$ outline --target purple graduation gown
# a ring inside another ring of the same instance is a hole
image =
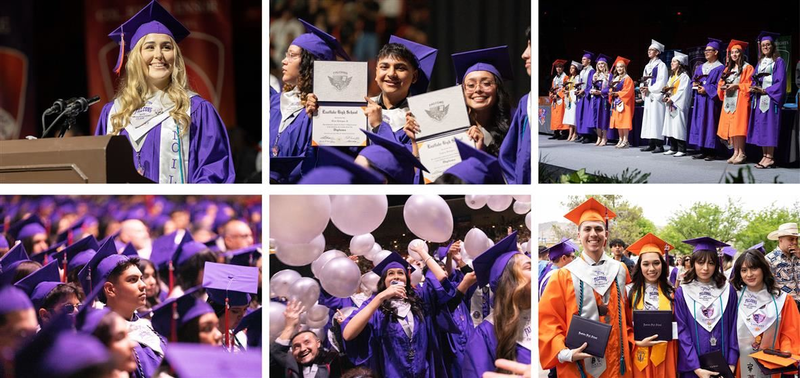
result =
[[[528,103],[530,94],[525,94],[520,100],[517,108],[512,118],[509,129],[500,147],[499,156],[499,161],[503,171],[503,174],[508,184],[531,184],[531,137],[530,124],[528,112]]]
[[[282,132],[278,133],[281,122],[280,95],[276,94],[270,98],[269,148],[270,156],[305,156],[311,147],[312,133],[312,122],[304,110],[300,110],[298,114],[286,128]],[[274,154],[274,148],[277,148],[277,154]]]
[[[597,96],[591,96],[591,105],[593,114],[593,118],[595,127],[605,131],[609,130],[611,112],[610,105],[608,101],[608,96],[609,88],[607,83],[601,87],[601,95]],[[610,83],[611,75],[609,75],[608,83]]]
[[[191,122],[189,130],[189,150],[188,173],[186,179],[187,183],[234,183],[235,174],[228,136],[225,126],[216,110],[211,103],[199,96],[193,96],[191,100]],[[159,164],[161,147],[160,143],[161,125],[159,124],[148,132],[141,150],[141,164],[144,170],[143,176],[155,182],[159,182]],[[106,135],[107,125],[110,110],[114,106],[112,101],[103,107],[94,135]],[[127,131],[123,129],[119,135],[129,136]],[[134,165],[138,162],[134,151]]]
[[[468,341],[467,352],[462,371],[463,378],[481,378],[484,372],[494,372],[496,369],[495,363],[496,357],[497,341],[493,325],[485,320],[475,329],[475,331],[472,336]],[[531,351],[517,344],[516,349],[517,357],[516,361],[525,364],[531,364]]]
[[[721,320],[717,322],[711,333],[707,332],[703,327],[697,325],[692,313],[687,306],[682,287],[676,289],[674,307],[679,336],[678,371],[681,378],[697,377],[693,370],[700,367],[698,357],[703,354],[722,349],[729,365],[734,365],[738,363],[739,355],[737,326],[737,293],[733,287],[729,284],[729,295],[727,304]],[[718,341],[716,348],[710,346],[710,340],[712,336]],[[725,345],[721,345],[723,337],[722,332],[723,322],[725,329]],[[695,336],[695,326],[697,326],[698,341]],[[698,343],[700,350],[696,350]]]
[[[780,128],[781,107],[786,91],[786,70],[785,61],[778,56],[773,67],[773,81],[771,86],[764,88],[770,100],[769,110],[763,113],[758,109],[758,103],[763,95],[752,95],[751,100],[753,108],[751,108],[747,139],[747,143],[763,147],[777,147]],[[754,77],[753,79],[753,85],[757,85]],[[757,67],[754,73],[758,72]]]
[[[577,106],[576,113],[576,129],[579,134],[588,134],[593,133],[593,129],[595,126],[594,119],[594,115],[592,111],[591,101],[588,89],[591,87],[591,79],[594,77],[595,69],[591,68],[587,77],[588,82],[583,84],[580,89],[585,90],[583,97],[578,97],[576,105]]]
[[[140,376],[138,369],[133,372],[131,376],[133,378],[151,378],[159,367],[162,361],[162,357],[160,357],[150,348],[137,343],[134,349],[135,353],[144,376]],[[163,337],[161,338],[161,350],[166,352],[166,344]],[[134,314],[134,321],[138,319],[138,315]]]
[[[724,69],[724,64],[709,71],[708,77],[703,79],[705,83],[703,86],[707,94],[701,94],[697,91],[694,92],[691,125],[689,129],[689,135],[688,144],[701,148],[715,149],[717,145],[717,138],[716,129],[718,124],[719,114],[719,107],[720,101],[717,95],[717,85]],[[702,65],[699,65],[695,70],[693,78],[702,74]]]
[[[457,287],[465,275],[459,270],[455,270],[448,278],[450,285],[443,285],[427,276],[425,280],[433,285],[433,289],[441,292],[448,298],[447,303],[439,307],[435,315],[436,323],[436,330],[442,355],[448,378],[462,378],[461,369],[463,365],[467,343],[474,332],[474,328],[468,307],[467,307],[472,294],[477,286],[473,285],[463,296],[457,292]]]
[[[398,322],[384,315],[380,309],[375,311],[362,331],[355,339],[345,342],[345,350],[354,365],[366,365],[384,378],[435,378],[445,376],[444,365],[436,338],[435,321],[430,318],[430,314],[435,313],[434,307],[448,298],[439,295],[429,283],[416,289],[416,294],[424,301],[426,314],[422,317],[414,317],[413,337],[409,339]],[[355,315],[367,306],[375,298],[374,294],[341,325],[343,330]],[[445,279],[442,285],[450,286]]]

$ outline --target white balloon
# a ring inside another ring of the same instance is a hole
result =
[[[523,242],[525,243],[521,243],[520,247],[523,252],[530,252],[528,248],[528,242]]]
[[[377,286],[380,279],[379,275],[371,271],[361,276],[361,282],[362,286],[363,286],[369,290],[374,293],[377,292]]]
[[[391,251],[383,250],[374,255],[373,259],[371,260],[375,266],[376,265],[377,265],[392,253]]]
[[[423,276],[422,271],[421,269],[416,269],[411,275],[411,285],[415,287],[415,286],[419,285],[422,280]]]
[[[346,307],[339,310],[342,314],[344,318],[342,319],[347,319],[353,312],[357,310],[357,309],[358,308],[350,306],[352,307]]]
[[[292,266],[302,266],[310,264],[315,260],[323,253],[325,246],[325,241],[324,236],[320,234],[308,243],[299,243],[285,242],[280,240],[276,240],[275,253],[278,259],[285,264]]]
[[[373,261],[373,260],[377,254],[381,252],[382,248],[379,244],[375,243],[372,247],[372,249],[364,255],[362,256],[368,260]]]
[[[311,330],[318,329],[323,327],[327,324],[329,319],[326,316],[325,318],[318,320],[307,320],[307,323],[305,323]]]
[[[464,249],[470,257],[475,258],[487,250],[489,246],[489,239],[483,231],[477,228],[473,228],[468,231],[464,239]]]
[[[332,295],[339,298],[347,298],[356,292],[359,286],[359,282],[361,277],[358,265],[347,257],[337,257],[326,263],[323,268],[319,277],[323,288]]]
[[[293,283],[289,288],[289,296],[290,300],[297,300],[307,309],[311,308],[316,303],[319,298],[320,290],[319,284],[313,278],[303,277]]]
[[[409,255],[413,258],[418,261],[422,261],[421,256],[415,251],[411,248],[420,248],[426,252],[429,252],[429,248],[427,244],[424,240],[418,239],[413,239],[408,245],[407,251]]]
[[[289,297],[289,286],[296,281],[302,277],[298,272],[290,269],[286,269],[275,273],[270,280],[270,290],[278,297]]]
[[[403,209],[403,214],[405,223],[411,232],[421,239],[433,242],[442,243],[449,240],[453,231],[453,218],[452,213],[446,201],[438,195],[422,195],[418,194],[412,196],[407,200]]]
[[[270,237],[284,242],[301,243],[307,243],[324,231],[330,218],[331,210],[330,198],[326,195],[276,195],[270,197],[270,209],[269,213],[270,227]]]
[[[525,223],[526,227],[530,230],[532,230],[531,225],[531,214],[533,214],[529,212],[525,217]]]
[[[345,257],[346,255],[345,253],[338,250],[332,249],[334,250],[329,250],[321,254],[311,265],[311,270],[315,277],[320,278],[320,276],[322,269],[326,263],[334,258],[339,257]]]
[[[325,319],[329,316],[329,308],[323,305],[317,304],[306,311],[307,313],[307,319],[311,321],[319,321]]]
[[[285,326],[285,321],[284,312],[286,308],[285,304],[278,302],[269,302],[269,333],[270,341],[274,341],[281,333]]]
[[[486,205],[489,196],[483,195],[465,195],[465,201],[468,207],[472,209],[477,210],[481,208]]]
[[[513,198],[517,201],[522,202],[526,202],[530,203],[531,201],[531,196],[529,195],[512,195]]]
[[[501,212],[506,210],[511,204],[513,200],[512,196],[506,195],[493,195],[488,198],[487,204],[490,209],[496,212]]]
[[[518,201],[513,203],[513,211],[517,214],[525,214],[531,211],[531,204],[528,202],[520,202]]]
[[[386,195],[336,195],[331,197],[331,221],[339,230],[348,235],[356,235],[370,233],[379,227],[384,220],[388,210],[388,200]]]
[[[372,249],[375,244],[374,237],[369,233],[358,235],[352,237],[350,243],[350,252],[354,255],[364,255],[368,253]]]

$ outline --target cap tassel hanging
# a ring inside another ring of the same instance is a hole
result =
[[[172,314],[170,332],[170,342],[177,342],[178,337],[177,336],[177,323],[179,315],[178,312],[178,304],[176,299],[172,304]]]
[[[67,258],[66,254],[65,252],[63,262],[63,266],[62,283],[66,283],[67,281]]]
[[[168,295],[172,293],[174,286],[174,268],[173,263],[170,259],[168,269],[169,275],[168,273],[169,279],[169,286]]]
[[[119,53],[118,60],[116,67],[114,68],[114,72],[118,75],[120,75],[124,59],[125,47],[125,43],[124,32],[122,32],[121,35],[121,40]]]
[[[229,298],[226,291],[225,306],[224,320],[225,330],[225,346],[230,352],[232,348],[231,341],[229,325],[229,308],[230,310]]]

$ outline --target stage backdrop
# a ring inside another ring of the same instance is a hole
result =
[[[18,139],[21,134],[26,135],[35,134],[34,130],[37,123],[35,119],[34,108],[34,96],[31,69],[31,42],[33,29],[33,2],[23,1],[2,1],[0,5],[0,140]]]
[[[186,64],[190,87],[215,106],[226,125],[231,128],[236,125],[234,82],[233,71],[230,0],[160,0],[159,3],[178,19],[192,33],[179,44]],[[119,79],[113,71],[120,47],[107,36],[149,2],[144,0],[86,0],[85,17],[86,58],[89,83],[89,96],[100,95],[102,104],[112,101]],[[102,107],[102,105],[90,107],[90,119],[91,131],[94,132]]]

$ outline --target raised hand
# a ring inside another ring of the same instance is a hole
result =
[[[382,120],[382,110],[379,104],[374,101],[368,97],[364,97],[367,103],[367,106],[363,108],[364,113],[368,120],[369,125],[373,128],[377,127],[381,124]]]

